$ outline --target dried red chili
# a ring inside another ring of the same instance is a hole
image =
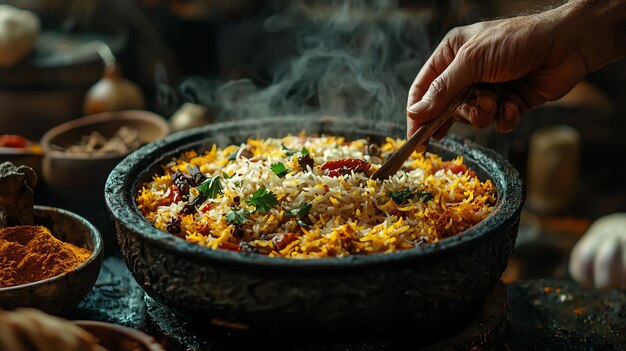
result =
[[[165,193],[163,198],[159,199],[158,204],[158,206],[165,206],[170,205],[170,204],[179,202],[182,198],[182,194],[178,188],[174,185],[172,185]]]
[[[240,249],[239,245],[234,243],[228,242],[221,242],[219,248],[227,250],[236,251],[240,251]]]
[[[12,135],[9,134],[5,135],[0,135],[0,147],[21,148],[28,146],[29,142],[27,139],[21,136],[17,135]]]
[[[322,166],[322,170],[328,170],[327,175],[331,177],[337,177],[341,175],[346,175],[351,173],[352,171],[357,172],[365,172],[369,170],[371,166],[371,164],[364,160],[348,158],[349,159],[343,159],[328,161]]]
[[[279,234],[273,237],[272,241],[278,250],[282,250],[297,238],[297,235],[294,233],[287,233],[285,234]]]
[[[208,212],[211,208],[212,204],[210,202],[208,203],[204,206],[202,207],[201,212],[204,213]]]
[[[168,190],[165,195],[167,198],[171,199],[172,203],[176,203],[182,200],[182,194],[180,190],[175,186],[171,186]]]
[[[448,162],[445,162],[441,168],[445,171],[450,170],[452,174],[466,173],[464,172],[468,170],[468,168],[466,165],[462,164],[456,164]],[[473,177],[475,174],[471,169],[468,174]]]

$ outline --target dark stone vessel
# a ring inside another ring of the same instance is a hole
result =
[[[162,172],[161,166],[187,149],[206,150],[214,144],[223,146],[245,142],[248,137],[262,138],[283,136],[300,132],[341,135],[349,139],[368,137],[378,141],[386,136],[404,137],[405,127],[390,123],[326,117],[320,118],[284,117],[217,124],[175,134],[161,141],[144,146],[127,157],[110,174],[105,187],[107,205],[115,218],[118,239],[128,266],[136,279],[149,295],[185,319],[258,331],[299,331],[298,337],[319,333],[344,334],[353,332],[366,333],[408,332],[421,343],[452,335],[463,328],[483,305],[487,294],[503,272],[514,247],[524,195],[522,182],[513,167],[497,153],[472,143],[448,138],[439,143],[431,142],[429,150],[448,160],[460,154],[481,179],[491,179],[497,191],[497,202],[492,214],[482,222],[465,232],[434,244],[394,253],[309,260],[296,260],[210,249],[196,245],[154,228],[139,212],[134,199],[141,184],[157,172]]]

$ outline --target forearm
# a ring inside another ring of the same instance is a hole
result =
[[[577,36],[570,41],[576,48],[587,65],[590,72],[626,56],[626,1],[622,0],[573,0],[552,11],[560,11],[566,26],[567,34]]]

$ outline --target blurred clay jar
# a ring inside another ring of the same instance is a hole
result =
[[[539,213],[555,213],[565,210],[574,202],[578,191],[579,176],[580,135],[574,128],[564,125],[553,125],[538,129],[531,135],[528,162],[528,191],[527,206],[532,210]]]
[[[106,65],[102,79],[92,86],[86,94],[84,105],[84,113],[88,115],[93,114],[111,111],[143,109],[145,105],[143,94],[137,85],[127,80],[122,77],[118,65]]]

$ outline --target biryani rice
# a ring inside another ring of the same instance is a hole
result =
[[[379,166],[374,156],[368,154],[368,141],[363,139],[348,142],[344,138],[332,136],[308,137],[302,134],[278,139],[249,139],[246,144],[221,148],[214,147],[200,155],[193,150],[187,151],[163,167],[164,173],[143,184],[136,197],[137,205],[147,220],[157,228],[167,232],[173,222],[177,224],[178,235],[190,242],[209,247],[254,252],[274,257],[307,258],[339,257],[355,254],[387,253],[432,243],[457,234],[477,224],[490,214],[496,201],[495,189],[490,180],[480,181],[471,170],[465,167],[461,156],[446,162],[433,153],[413,153],[400,172],[384,181],[369,179],[369,174]],[[194,207],[190,214],[185,214],[184,207],[199,196],[198,188],[191,187],[187,196],[172,199],[171,193],[176,186],[171,176],[178,172],[189,175],[194,165],[207,177],[218,177],[222,192]],[[322,167],[326,162],[340,159],[375,161],[368,172],[346,172],[339,176],[331,176]],[[262,187],[276,196],[277,204],[267,211],[260,211],[248,200]],[[383,159],[399,148],[403,140],[388,138],[380,147]],[[248,217],[241,223],[228,222],[228,213],[236,210]],[[277,175],[270,166],[281,162],[287,169],[286,174]],[[405,201],[396,201],[391,195],[405,190],[409,196]],[[312,159],[313,167],[302,165],[301,159],[307,152]],[[238,156],[243,148],[251,152],[250,158]],[[311,207],[304,215],[295,214],[304,207]]]

